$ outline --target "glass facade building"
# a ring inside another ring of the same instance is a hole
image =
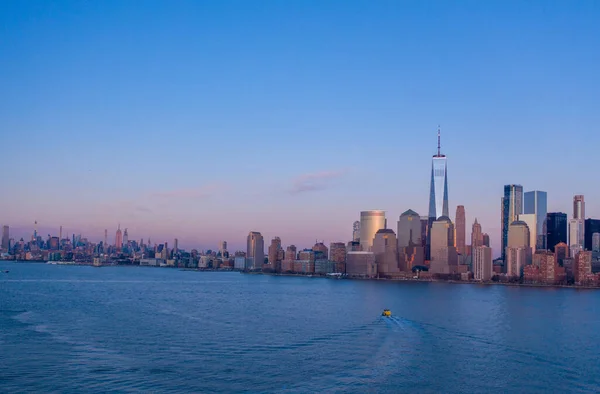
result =
[[[555,246],[560,243],[567,243],[567,214],[560,212],[554,212],[552,213],[548,213],[546,217],[546,232],[547,246],[550,251],[555,252]]]
[[[586,250],[594,250],[593,239],[595,233],[600,233],[600,219],[586,219],[585,222],[584,228],[585,246],[584,244]]]
[[[501,213],[502,217],[501,230],[501,238],[502,258],[505,259],[505,251],[508,244],[508,232],[510,224],[517,220],[519,215],[523,213],[523,187],[520,185],[512,184],[504,186],[504,195],[502,198],[502,208]]]
[[[524,193],[524,207],[523,214],[536,214],[536,224],[535,228],[536,240],[535,244],[530,245],[538,250],[547,250],[546,239],[546,231],[544,231],[544,226],[547,214],[547,193],[543,191],[532,191]]]

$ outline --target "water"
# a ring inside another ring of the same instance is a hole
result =
[[[10,274],[0,273],[0,392],[287,392],[316,392],[320,391],[453,393],[476,392],[596,392],[600,390],[600,313],[600,291],[425,283],[401,283],[248,275],[236,273],[187,272],[171,269],[128,267],[84,267],[0,262],[0,270],[10,269]],[[392,310],[392,319],[379,316],[385,307]]]

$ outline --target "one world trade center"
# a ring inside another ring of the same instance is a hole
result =
[[[432,164],[430,190],[429,210],[425,253],[428,260],[430,257],[430,252],[431,238],[430,233],[433,222],[442,216],[449,217],[448,196],[447,171],[447,159],[445,155],[441,154],[440,131],[438,127],[438,139],[437,154],[432,157]]]

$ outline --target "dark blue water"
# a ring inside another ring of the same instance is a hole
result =
[[[245,275],[237,273],[211,273],[185,272],[172,269],[109,267],[100,268],[0,262],[0,269],[10,269],[10,274],[0,273],[0,392],[221,392],[225,391],[280,392],[311,392],[324,391],[367,392],[413,391],[437,393],[488,392],[592,392],[600,390],[600,292],[591,290],[551,289],[423,283],[398,283]],[[381,310],[387,307],[394,313],[391,319],[381,318]]]

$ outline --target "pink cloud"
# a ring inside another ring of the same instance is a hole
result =
[[[323,171],[321,172],[304,174],[299,176],[294,179],[290,193],[293,194],[297,194],[305,192],[323,190],[327,188],[332,180],[339,178],[346,174],[348,170],[339,170],[335,171]]]

